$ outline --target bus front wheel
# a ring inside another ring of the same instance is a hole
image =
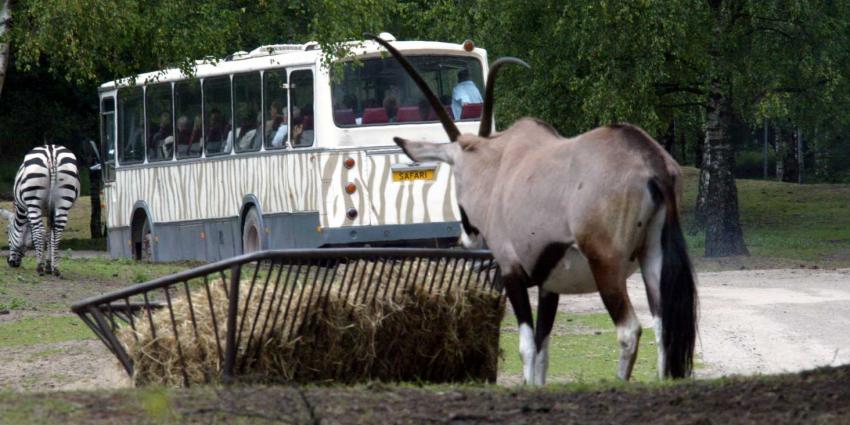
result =
[[[242,240],[243,254],[251,253],[261,250],[261,240],[260,217],[256,208],[251,208],[246,215],[245,218],[242,231]]]

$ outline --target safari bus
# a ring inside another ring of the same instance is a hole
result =
[[[196,61],[194,75],[188,76],[178,69],[164,69],[102,84],[99,89],[101,142],[108,249],[112,256],[154,261],[193,260],[213,261],[263,249],[361,245],[432,245],[454,240],[461,231],[451,172],[445,164],[411,162],[392,141],[393,136],[424,140],[448,140],[434,112],[402,68],[373,41],[353,43],[353,55],[330,67],[323,65],[323,53],[317,43],[265,45],[248,52],[240,51],[219,60]],[[427,41],[396,41],[387,33],[381,35],[407,56],[430,85],[462,132],[476,132],[480,121],[481,103],[452,104],[452,92],[460,77],[470,79],[481,93],[488,65],[486,51],[468,42],[457,44]]]

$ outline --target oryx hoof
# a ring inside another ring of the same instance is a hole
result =
[[[45,269],[43,264],[38,264],[36,270],[39,276],[43,276],[45,273]]]

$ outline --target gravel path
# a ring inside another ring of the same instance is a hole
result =
[[[700,326],[698,350],[702,366],[697,372],[699,377],[713,377],[727,375],[771,374],[804,370],[820,366],[850,364],[850,269],[832,270],[782,269],[700,273],[698,279],[700,302]],[[572,296],[560,296],[560,310],[574,312],[605,312],[598,294]],[[630,297],[637,310],[642,324],[647,327],[652,323],[640,274],[634,274],[628,281]]]

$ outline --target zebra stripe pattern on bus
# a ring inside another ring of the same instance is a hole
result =
[[[16,175],[13,192],[14,196],[15,217],[9,231],[10,252],[8,262],[12,267],[18,267],[26,250],[26,233],[31,232],[37,259],[37,270],[40,276],[46,271],[58,276],[59,272],[56,254],[61,237],[67,225],[69,212],[79,195],[80,184],[76,158],[72,152],[64,147],[56,145],[45,145],[33,149],[25,155],[24,160]],[[48,258],[45,268],[44,255],[45,244]],[[47,236],[43,222],[47,218]]]
[[[459,221],[450,168],[444,164],[436,167],[434,181],[393,182],[390,165],[410,161],[400,153],[368,155],[363,148],[344,151],[316,152],[277,152],[254,156],[213,158],[202,161],[164,163],[154,166],[118,168],[118,179],[107,189],[107,223],[109,228],[130,227],[134,207],[139,200],[146,203],[154,223],[190,222],[238,216],[244,196],[251,194],[259,200],[264,214],[318,212],[321,226],[325,228],[373,225],[398,225],[433,222]],[[345,158],[354,158],[359,165],[350,170],[343,166]],[[360,214],[354,219],[346,218],[346,210],[354,207]],[[358,189],[354,194],[345,193],[347,183],[354,183]]]

